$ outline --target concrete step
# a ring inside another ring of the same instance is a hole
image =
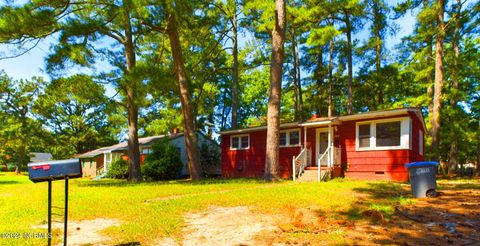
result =
[[[302,175],[296,180],[299,182],[317,182],[318,180],[318,169],[306,169]],[[327,170],[328,169],[323,170],[323,167],[321,171],[322,178]]]

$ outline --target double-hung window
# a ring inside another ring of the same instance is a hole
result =
[[[237,135],[231,136],[230,143],[230,149],[235,150],[248,149],[250,145],[250,141],[248,133],[243,135]]]
[[[299,146],[300,144],[300,130],[298,129],[294,129],[290,130],[286,130],[280,131],[280,146],[282,147],[295,146]]]
[[[356,126],[356,150],[379,150],[402,149],[408,149],[410,146],[410,118],[398,118],[394,119],[379,120],[364,122],[358,122]]]

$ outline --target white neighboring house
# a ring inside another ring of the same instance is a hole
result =
[[[52,156],[50,153],[36,152],[30,152],[29,154],[30,158],[30,162],[40,162],[52,160],[53,157]]]
[[[114,145],[97,149],[76,156],[81,160],[83,177],[87,177],[96,178],[105,176],[112,162],[120,158],[127,159],[128,143],[126,142],[121,142],[121,143]],[[188,160],[186,152],[184,133],[176,133],[178,134],[151,136],[149,137],[139,138],[140,158],[141,165],[145,159],[146,155],[150,154],[152,145],[156,142],[164,138],[168,138],[170,143],[175,146],[176,146],[180,154],[180,159],[182,160],[183,166],[182,170],[179,176],[188,176],[189,172],[187,164]],[[220,147],[218,144],[201,133],[197,133],[197,137],[199,146],[206,144],[218,150],[219,157],[218,158],[220,161]],[[203,169],[211,176],[221,176],[221,166],[219,162]]]

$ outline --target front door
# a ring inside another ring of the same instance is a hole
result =
[[[316,164],[318,167],[318,159],[324,154],[328,147],[328,129],[317,129],[316,144]],[[324,161],[320,164],[324,165],[327,165],[326,161]]]

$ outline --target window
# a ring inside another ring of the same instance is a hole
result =
[[[299,129],[296,129],[292,130],[285,130],[280,132],[280,145],[281,147],[294,146],[299,146],[300,144],[300,131]]]
[[[423,150],[423,143],[424,145],[423,133],[420,129],[419,131],[419,155],[422,155],[422,157],[424,153]]]
[[[400,135],[401,122],[399,121],[394,121],[396,122],[377,123],[376,126],[376,144],[377,148],[379,146],[383,147],[388,146],[400,146],[400,139],[401,133]]]
[[[150,148],[143,148],[142,150],[142,154],[149,154],[150,152]]]
[[[364,125],[359,125],[359,138],[358,136],[359,142],[359,147],[362,148],[366,148],[370,147],[370,137],[371,139],[370,130],[370,124],[362,124]]]
[[[410,145],[410,119],[405,117],[406,118],[400,118],[357,123],[356,134],[357,134],[356,145],[356,150],[379,150],[402,149],[408,149]]]
[[[249,137],[247,136],[242,136],[241,139],[241,148],[244,149],[248,148],[249,146]]]
[[[299,145],[300,141],[300,132],[298,131],[291,131],[290,134],[290,145]]]
[[[233,149],[248,149],[249,147],[249,135],[234,135],[236,136],[231,136],[231,144],[230,148]]]
[[[287,133],[285,132],[280,132],[280,146],[286,146],[287,144]]]

